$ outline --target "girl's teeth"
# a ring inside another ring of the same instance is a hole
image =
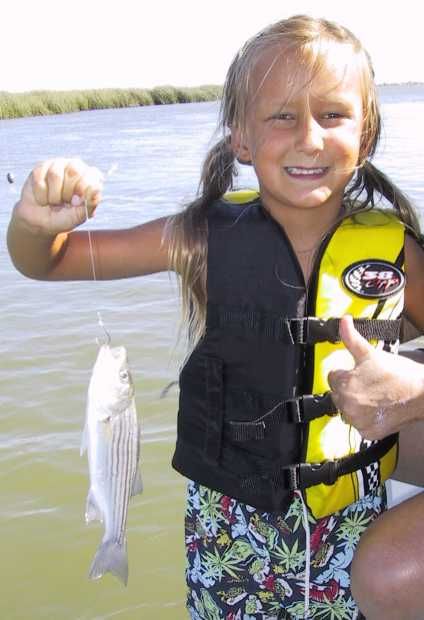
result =
[[[314,168],[309,169],[293,167],[288,167],[287,170],[290,174],[303,175],[313,175],[322,174],[324,173],[326,169],[324,168]]]

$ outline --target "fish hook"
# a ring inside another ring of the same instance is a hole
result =
[[[104,337],[103,340],[100,338],[96,338],[96,341],[99,346],[109,346],[111,342],[111,337],[109,333],[106,328],[101,316],[100,312],[97,312],[98,322],[99,327],[103,330]]]

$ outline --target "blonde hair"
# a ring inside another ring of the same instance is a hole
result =
[[[381,132],[381,119],[371,59],[359,40],[347,29],[335,23],[302,15],[297,15],[272,24],[247,41],[234,58],[229,68],[223,90],[218,128],[222,133],[222,137],[207,154],[202,169],[198,197],[181,212],[170,218],[166,232],[170,249],[169,258],[171,268],[180,274],[183,311],[183,319],[188,325],[189,349],[193,348],[204,333],[207,301],[206,283],[207,275],[207,206],[232,189],[237,172],[235,155],[231,147],[231,128],[237,128],[243,131],[246,125],[248,107],[256,95],[252,90],[252,72],[263,53],[271,48],[279,48],[275,60],[283,55],[294,54],[299,57],[303,80],[302,88],[307,88],[325,65],[335,43],[351,47],[361,75],[363,122],[358,165],[354,179],[345,190],[344,204],[349,212],[374,207],[376,200],[375,196],[384,197],[393,207],[408,227],[419,234],[419,224],[411,204],[405,195],[381,172],[370,161],[376,150]],[[261,83],[263,83],[272,67],[272,62]]]

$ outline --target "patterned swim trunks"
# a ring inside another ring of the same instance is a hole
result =
[[[303,502],[296,496],[285,514],[261,512],[247,505],[193,482],[189,482],[185,528],[187,563],[186,575],[188,587],[187,607],[191,620],[302,620],[306,617],[321,620],[354,620],[360,617],[350,591],[350,568],[354,552],[363,532],[386,507],[385,491],[382,487],[341,511],[317,521],[308,513],[308,526],[305,530],[306,515]],[[309,610],[305,615],[305,583],[309,580]],[[305,553],[308,533],[310,554]]]

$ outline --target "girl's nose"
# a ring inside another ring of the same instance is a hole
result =
[[[296,149],[300,152],[311,154],[322,151],[324,146],[323,128],[321,126],[313,117],[308,115],[307,117],[299,120],[298,130],[296,140]]]

